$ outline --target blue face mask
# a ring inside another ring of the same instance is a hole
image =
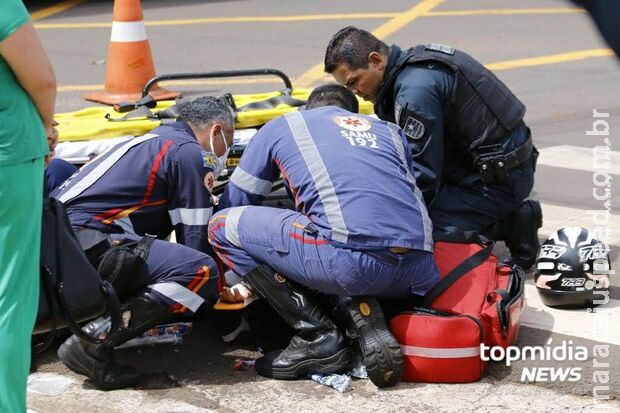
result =
[[[216,156],[217,158],[217,165],[213,172],[216,177],[220,176],[223,172],[226,166],[227,159],[230,149],[228,146],[223,130],[221,130],[221,136],[224,141],[225,149],[226,147],[224,154],[220,156]],[[210,136],[210,145],[213,152],[215,155],[214,148],[214,138],[212,133]]]

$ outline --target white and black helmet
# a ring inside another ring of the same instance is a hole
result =
[[[609,288],[610,263],[608,258],[609,248],[594,237],[587,229],[580,227],[565,227],[556,231],[543,243],[538,253],[535,266],[535,280],[538,291],[544,304],[551,307],[572,308],[585,308],[597,305],[605,299],[606,295],[600,294]]]

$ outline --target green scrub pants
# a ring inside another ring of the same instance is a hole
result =
[[[26,411],[26,384],[30,366],[31,350],[31,337],[38,307],[39,285],[40,276],[39,270],[44,163],[43,158],[12,165],[0,165],[0,413],[22,413]]]

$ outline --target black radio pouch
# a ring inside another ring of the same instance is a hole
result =
[[[140,286],[139,281],[148,275],[148,268],[146,262],[151,246],[155,238],[150,236],[145,236],[138,241],[130,240],[122,240],[117,244],[113,241],[113,245],[102,254],[99,260],[97,268],[101,278],[105,279],[114,287],[118,294],[124,296],[135,292]]]

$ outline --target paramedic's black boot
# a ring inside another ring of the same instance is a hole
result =
[[[511,256],[509,263],[514,263],[527,271],[534,263],[540,246],[538,239],[538,230],[542,225],[542,210],[539,202],[535,200],[526,200],[520,206],[518,210],[500,223],[500,231],[507,247],[509,248]]]
[[[343,297],[338,301],[337,308],[340,314],[347,314],[347,334],[360,348],[365,366],[370,380],[378,387],[388,387],[396,385],[401,379],[403,374],[403,357],[400,346],[392,334],[387,323],[380,305],[376,298],[360,296],[351,298]]]
[[[68,368],[75,372],[87,376],[99,388],[105,390],[119,389],[134,386],[139,382],[139,373],[132,367],[119,364],[115,359],[113,353],[115,347],[139,335],[149,329],[170,319],[171,314],[145,293],[132,299],[122,306],[123,326],[109,337],[104,343],[95,344],[80,340],[77,336],[73,335],[64,342],[58,350],[58,357]],[[110,316],[103,316],[89,323],[83,329],[88,336],[99,339],[107,338],[110,325]]]
[[[256,361],[256,371],[263,376],[279,379],[292,379],[304,377],[310,372],[325,373],[337,372],[347,367],[351,359],[350,351],[344,342],[343,337],[336,325],[327,317],[313,301],[307,291],[300,286],[284,278],[266,266],[260,265],[245,275],[244,281],[251,286],[255,293],[263,297],[294,330],[296,334],[285,349],[271,351]]]

